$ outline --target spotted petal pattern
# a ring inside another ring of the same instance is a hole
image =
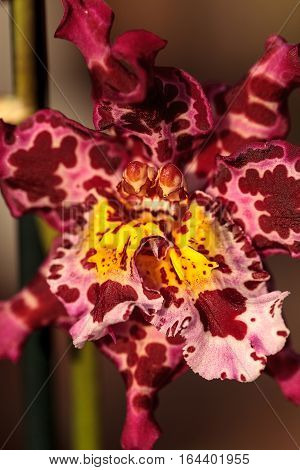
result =
[[[39,211],[55,226],[59,229],[66,229],[73,219],[81,223],[85,212],[89,211],[100,195],[108,195],[115,192],[115,187],[119,181],[122,170],[132,156],[126,149],[123,142],[98,132],[90,130],[67,118],[59,112],[48,110],[41,110],[16,127],[0,122],[0,173],[2,190],[13,216],[18,217],[28,210],[34,209]]]
[[[114,331],[116,342],[109,338],[101,341],[99,347],[114,363],[123,376],[126,387],[127,409],[126,418],[123,430],[121,443],[124,449],[151,449],[160,434],[160,430],[152,415],[157,403],[157,394],[159,390],[185,370],[182,354],[182,339],[178,338],[167,339],[153,327],[143,320],[141,314],[136,309],[130,320],[124,324],[115,326]]]
[[[122,136],[130,136],[142,141],[146,146],[149,157],[153,163],[159,166],[163,163],[169,161],[183,163],[183,159],[188,159],[193,151],[199,144],[212,127],[212,118],[209,105],[201,86],[192,76],[182,70],[169,67],[156,67],[154,85],[143,103],[132,105],[121,105],[110,102],[99,102],[94,111],[94,119],[95,127],[101,129],[110,129],[112,133],[116,133]]]
[[[120,103],[130,103],[142,101],[145,97],[152,80],[152,69],[156,55],[167,43],[154,34],[143,30],[126,32],[118,37],[112,46],[109,40],[113,19],[113,12],[103,0],[63,0],[64,10],[64,17],[56,33],[56,37],[71,41],[80,49],[86,61],[92,79],[94,100],[111,100]]]
[[[271,142],[252,144],[244,147],[238,152],[228,157],[220,157],[218,161],[218,170],[209,192],[214,195],[220,195],[229,204],[235,220],[244,227],[246,232],[250,235],[256,247],[266,255],[278,252],[288,252],[294,257],[300,257],[300,148],[281,141],[269,141]]]
[[[278,36],[270,36],[266,42],[265,52],[258,62],[253,65],[246,77],[232,87],[223,84],[209,85],[204,89],[213,108],[215,119],[215,125],[213,133],[203,143],[199,152],[192,163],[188,166],[187,171],[190,177],[195,179],[195,172],[201,178],[206,177],[215,169],[215,159],[218,154],[227,155],[236,151],[247,142],[284,138],[289,130],[288,99],[290,92],[300,85],[300,70],[299,45],[286,43],[284,39]]]
[[[185,338],[184,357],[192,369],[208,380],[215,378],[249,381],[254,380],[266,365],[266,356],[278,352],[283,346],[289,333],[281,317],[282,302],[288,293],[273,292],[268,295],[266,285],[269,275],[263,269],[259,257],[241,228],[234,223],[224,207],[205,194],[200,192],[195,194],[194,199],[188,210],[190,216],[180,230],[185,236],[186,244],[198,252],[204,254],[209,261],[218,263],[218,268],[213,270],[210,277],[198,286],[198,280],[192,289],[189,280],[189,272],[176,284],[173,277],[163,272],[161,280],[165,302],[161,311],[151,316],[149,321],[168,336],[180,335]],[[205,215],[201,228],[196,230],[193,221],[199,210]]]
[[[52,294],[45,279],[45,275],[48,270],[48,264],[51,257],[46,260],[38,273],[32,281],[16,295],[7,300],[0,302],[0,358],[8,358],[13,361],[19,359],[24,342],[32,331],[38,328],[54,323],[68,326],[69,322],[66,311],[55,295]]]
[[[162,233],[158,226],[149,223],[137,224],[133,221],[127,224],[121,219],[116,206],[110,205],[104,197],[95,208],[90,218],[89,227],[77,234],[65,237],[62,245],[58,248],[52,264],[49,269],[47,280],[53,293],[57,295],[65,306],[70,316],[78,320],[72,328],[71,333],[76,347],[82,347],[87,340],[96,340],[111,332],[111,326],[128,319],[134,307],[138,306],[148,313],[161,308],[162,300],[160,295],[144,288],[142,280],[136,267],[135,258],[145,243],[151,240],[153,244],[159,243],[162,238]]]

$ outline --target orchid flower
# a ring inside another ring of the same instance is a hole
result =
[[[268,40],[265,53],[243,81],[231,88],[221,85],[208,86],[206,94],[195,78],[176,68],[155,66],[155,56],[167,43],[154,34],[141,30],[125,32],[111,44],[109,38],[113,20],[112,10],[101,0],[63,0],[65,14],[55,36],[72,41],[82,51],[92,79],[95,130],[88,129],[55,111],[42,109],[18,126],[0,123],[0,170],[2,193],[14,217],[33,210],[62,232],[33,282],[13,298],[0,304],[0,356],[17,359],[26,338],[34,328],[53,323],[68,329],[77,348],[91,341],[116,364],[125,381],[127,393],[127,415],[122,437],[122,447],[129,449],[147,449],[152,447],[160,432],[152,416],[158,390],[189,368],[206,379],[232,379],[242,382],[254,381],[264,369],[277,380],[284,394],[296,403],[300,402],[299,356],[286,343],[289,332],[282,317],[282,304],[289,292],[269,291],[269,276],[261,258],[280,251],[299,258],[300,149],[282,140],[288,132],[287,96],[300,81],[299,48],[275,36]]]

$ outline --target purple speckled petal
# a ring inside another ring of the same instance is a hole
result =
[[[251,237],[257,249],[266,255],[281,252],[287,253],[296,258],[300,256],[300,148],[282,141],[271,141],[267,143],[258,143],[248,144],[234,154],[228,157],[219,157],[218,162],[218,170],[208,191],[215,196],[221,196],[224,202],[229,205],[234,218],[245,230]]]
[[[143,281],[137,269],[135,260],[137,255],[144,245],[151,239],[152,243],[160,243],[163,235],[158,226],[154,224],[141,224],[137,227],[134,221],[125,225],[118,211],[118,207],[110,204],[104,197],[94,209],[90,216],[89,226],[76,234],[71,234],[64,238],[62,246],[57,248],[57,261],[50,267],[47,280],[53,293],[57,295],[64,305],[69,314],[76,322],[70,331],[76,347],[82,347],[86,341],[99,339],[109,333],[112,325],[128,320],[134,307],[138,306],[148,313],[158,310],[161,306],[163,300],[159,293],[144,289]]]
[[[165,162],[172,161],[183,167],[186,160],[191,157],[192,153],[212,127],[212,118],[209,104],[200,84],[190,75],[182,70],[169,67],[156,67],[154,85],[144,102],[134,105],[122,105],[110,102],[99,102],[94,111],[94,119],[95,127],[101,129],[110,129],[112,133],[116,133],[121,136],[131,137],[143,142],[148,150],[149,157],[153,163],[160,166]]]
[[[18,126],[12,126],[0,121],[0,166],[1,188],[8,205],[13,215],[18,217],[28,210],[34,209],[38,211],[59,229],[66,229],[72,218],[82,220],[85,211],[86,213],[102,194],[107,195],[114,193],[124,168],[130,158],[130,152],[126,150],[124,142],[96,131],[90,130],[67,118],[59,112],[48,110],[43,110],[38,112]]]
[[[127,449],[151,449],[160,435],[160,430],[154,419],[153,413],[157,405],[157,394],[159,390],[179,375],[184,372],[185,368],[182,353],[182,338],[174,338],[168,339],[145,321],[136,309],[129,321],[123,324],[114,326],[114,333],[116,337],[116,343],[109,337],[99,342],[100,349],[114,362],[124,379],[126,387],[127,409],[125,422],[122,434],[122,448]]]
[[[45,279],[45,275],[48,271],[49,263],[51,266],[52,258],[50,254],[43,264],[35,278],[24,288],[12,298],[0,302],[0,358],[8,358],[15,361],[19,358],[23,344],[31,332],[36,329],[53,323],[68,326],[67,314],[63,306],[58,300],[56,296],[52,294]]]
[[[184,349],[184,357],[192,369],[208,380],[216,378],[244,381],[254,380],[266,366],[266,356],[274,354],[282,348],[289,333],[281,316],[282,303],[288,293],[273,292],[268,294],[266,282],[270,277],[263,269],[260,258],[241,228],[235,224],[226,209],[216,201],[204,193],[199,192],[194,195],[188,211],[189,217],[178,231],[184,235],[185,244],[178,248],[182,251],[187,246],[195,252],[205,255],[207,262],[200,268],[202,260],[190,251],[192,259],[195,259],[195,269],[204,269],[202,280],[200,274],[196,282],[191,277],[191,268],[187,271],[183,271],[179,281],[175,282],[173,272],[161,268],[161,292],[165,300],[163,307],[158,313],[152,315],[149,319],[159,330],[169,336],[180,335],[185,338]],[[203,229],[196,230],[193,220],[200,220],[199,225]],[[212,271],[207,278],[207,271],[211,265]],[[183,254],[179,260],[183,262]],[[212,264],[217,262],[217,268]]]
[[[215,127],[212,135],[203,143],[199,152],[187,169],[190,177],[195,181],[195,174],[200,182],[214,171],[217,154],[228,155],[236,151],[248,142],[263,141],[274,139],[285,138],[288,133],[290,125],[288,111],[288,99],[290,94],[295,88],[300,86],[300,70],[299,45],[287,43],[284,39],[278,36],[270,36],[266,42],[266,48],[265,52],[258,62],[253,65],[246,77],[232,87],[222,84],[210,85],[204,88],[213,109],[215,121]]]

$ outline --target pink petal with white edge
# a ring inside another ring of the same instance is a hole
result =
[[[288,293],[281,293],[277,291],[261,296],[256,299],[245,299],[235,289],[221,291],[207,291],[200,295],[196,305],[198,316],[194,310],[194,318],[184,332],[186,343],[184,347],[184,356],[189,366],[203,377],[209,380],[216,378],[227,379],[233,379],[243,382],[255,380],[266,366],[267,356],[278,352],[284,345],[289,332],[285,326],[281,315],[282,303]]]
[[[300,405],[300,354],[295,352],[288,343],[280,352],[268,359],[267,372],[278,384],[284,396],[297,405]]]
[[[1,188],[7,203],[13,215],[17,217],[29,210],[34,209],[41,212],[49,221],[59,229],[66,229],[74,217],[79,224],[86,213],[102,194],[108,195],[114,193],[124,168],[131,157],[125,148],[124,142],[95,131],[90,130],[73,121],[56,111],[43,110],[38,112],[16,127],[0,122],[0,166]]]
[[[300,148],[282,141],[272,141],[267,143],[256,143],[245,146],[239,151],[229,157],[220,157],[218,161],[218,170],[208,191],[215,196],[221,196],[225,204],[229,204],[234,220],[242,225],[258,250],[267,255],[279,252],[285,252],[296,258],[300,257]]]
[[[138,306],[149,314],[161,308],[163,300],[159,293],[146,289],[136,266],[136,256],[145,244],[150,240],[155,244],[161,242],[163,234],[157,225],[148,223],[136,225],[135,221],[126,224],[119,217],[117,207],[111,205],[104,197],[95,208],[90,218],[90,225],[82,231],[64,238],[62,246],[57,248],[56,262],[50,267],[47,278],[51,290],[64,305],[68,313],[76,322],[70,330],[75,346],[82,347],[87,340],[96,340],[110,333],[110,326],[128,320],[134,307]]]
[[[204,141],[199,153],[188,167],[187,171],[191,179],[195,173],[200,178],[211,174],[214,170],[216,163],[215,159],[218,154],[227,155],[236,151],[249,142],[282,138],[286,137],[290,126],[288,111],[288,99],[291,92],[300,85],[300,70],[299,45],[287,43],[284,39],[278,36],[272,36],[267,40],[265,53],[258,62],[253,65],[246,77],[234,86],[229,86],[222,84],[211,85],[204,88],[213,110],[216,124],[213,134],[208,140]]]
[[[136,309],[130,320],[124,324],[115,326],[114,331],[116,338],[116,342],[107,338],[99,342],[99,349],[112,360],[124,378],[126,389],[127,407],[126,418],[122,434],[122,448],[127,449],[151,449],[160,435],[161,431],[154,418],[153,413],[157,405],[157,394],[159,390],[185,371],[184,361],[182,355],[182,338],[168,339],[153,327],[144,321],[140,313]]]
[[[162,282],[166,283],[163,295],[165,299],[163,308],[148,319],[160,330],[168,336],[180,335],[185,338],[184,357],[192,369],[207,379],[224,378],[246,381],[254,380],[266,366],[266,356],[277,352],[283,347],[289,332],[285,326],[281,314],[283,299],[289,294],[277,292],[267,293],[266,282],[270,276],[263,269],[260,259],[241,227],[234,223],[225,207],[204,193],[199,192],[194,195],[189,209],[190,219],[186,221],[181,232],[186,235],[185,243],[196,251],[204,254],[209,263],[218,262],[218,267],[212,270],[209,277],[191,287],[183,276],[179,285],[172,284],[172,279],[166,279],[165,273]],[[197,232],[192,222],[198,208],[204,211],[205,230]]]
[[[112,11],[103,0],[63,0],[64,10],[64,17],[56,33],[56,37],[71,41],[79,48],[85,59],[90,72],[93,86],[94,100],[110,100],[118,102],[130,103],[142,101],[145,97],[152,80],[152,70],[157,53],[166,46],[166,42],[154,34],[143,30],[129,31],[119,36],[113,45],[110,44],[110,33],[114,17]]]
[[[118,103],[106,102],[101,102],[95,107],[94,114],[95,127],[101,129],[110,129],[114,133],[142,141],[146,146],[149,157],[155,165],[160,166],[164,163],[173,161],[181,167],[186,159],[190,159],[192,152],[212,128],[212,119],[210,107],[202,88],[195,78],[182,70],[169,67],[156,67],[154,84],[153,88],[143,103],[129,106],[126,102],[123,106]]]

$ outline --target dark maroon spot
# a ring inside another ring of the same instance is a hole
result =
[[[140,326],[136,324],[134,324],[130,329],[130,335],[134,338],[138,340],[144,339],[146,337],[146,333],[144,329]]]
[[[147,345],[145,350],[147,354],[151,360],[155,364],[162,364],[165,362],[166,358],[166,347],[163,345],[159,343],[151,343]]]
[[[122,376],[125,384],[126,389],[129,389],[132,385],[133,381],[133,377],[132,372],[128,369],[127,369],[122,372]]]
[[[63,265],[55,264],[50,266],[50,273],[51,273],[48,279],[52,279],[56,280],[60,278],[61,276],[62,275],[58,272],[62,269],[63,269]]]
[[[85,181],[83,185],[84,189],[88,190],[95,189],[99,195],[107,196],[108,195],[109,197],[110,193],[111,185],[109,181],[105,180],[99,176],[97,175],[96,175],[91,178],[90,179]]]
[[[145,356],[140,356],[137,367],[135,373],[135,378],[137,382],[140,386],[146,386],[152,388],[160,387],[164,385],[169,379],[172,370],[168,367],[154,363],[150,358]]]
[[[146,395],[136,395],[133,399],[133,405],[136,409],[140,410],[141,409],[146,410],[150,410],[152,405],[152,401],[150,397]]]
[[[256,163],[267,160],[274,160],[283,158],[284,152],[282,148],[275,145],[271,145],[265,149],[255,149],[249,148],[244,152],[239,154],[235,160],[230,160],[230,165],[236,168],[241,168],[251,162]]]
[[[184,337],[183,337],[179,334],[175,335],[177,336],[169,336],[166,338],[168,342],[169,343],[173,345],[183,344],[185,341]]]
[[[76,288],[70,288],[65,284],[59,286],[56,294],[63,299],[66,303],[70,303],[74,302],[79,298],[80,294],[79,290]]]
[[[249,355],[256,361],[260,361],[262,364],[263,365],[267,364],[265,363],[267,362],[265,357],[258,356],[256,353],[257,352],[253,352]]]
[[[118,168],[121,162],[121,158],[118,156],[113,157],[109,157],[109,152],[110,148],[108,144],[102,144],[100,145],[96,145],[91,149],[89,154],[91,162],[91,165],[95,170],[102,169],[109,175],[114,174]]]
[[[223,165],[220,165],[217,173],[214,179],[214,184],[218,189],[221,194],[225,194],[227,191],[227,184],[230,180],[231,182],[232,177],[231,173],[227,166]]]
[[[182,234],[186,234],[188,232],[188,228],[187,225],[183,225],[180,227],[180,231]]]
[[[288,336],[287,332],[283,330],[279,330],[278,332],[277,330],[277,335],[279,336],[286,337]]]
[[[298,211],[300,206],[300,181],[288,175],[287,168],[281,164],[275,167],[272,171],[266,170],[262,177],[256,169],[247,169],[245,176],[240,178],[239,183],[239,187],[243,193],[249,193],[254,196],[261,193],[263,200],[256,201],[255,206],[258,211],[262,211],[268,213],[259,216],[259,224],[262,230],[268,234],[275,230],[281,238],[285,239],[289,237],[290,231],[296,233],[300,233],[300,219],[298,215]]]
[[[93,283],[88,289],[87,293],[87,297],[90,302],[95,305],[97,303],[98,293],[100,287],[98,283]]]
[[[95,262],[91,262],[88,260],[98,252],[93,248],[90,248],[87,252],[84,258],[80,261],[84,269],[89,270],[96,268],[97,264]]]
[[[108,280],[103,283],[96,288],[97,301],[94,308],[91,313],[94,320],[99,322],[103,321],[105,314],[110,311],[118,305],[128,301],[133,302],[137,300],[138,298],[136,291],[132,287],[128,285],[123,285],[119,283],[114,281]]]
[[[274,102],[278,102],[283,99],[283,98],[286,93],[286,89],[279,84],[266,77],[262,75],[252,77],[250,84],[252,92],[258,97],[266,101]]]
[[[223,338],[229,335],[233,336],[238,340],[242,340],[245,336],[247,332],[247,327],[245,323],[236,318],[244,312],[246,311],[246,298],[241,295],[236,289],[230,288],[226,288],[222,290],[206,291],[200,294],[195,305],[198,310],[202,324],[203,324],[205,331],[210,331],[213,336],[219,336]]]
[[[176,295],[178,292],[178,288],[174,286],[167,286],[169,287],[164,287],[160,289],[160,292],[164,299],[164,308],[168,308],[173,304],[178,308],[183,304],[184,300],[183,298],[177,298]]]
[[[68,136],[63,138],[58,148],[52,147],[52,137],[50,133],[46,131],[42,131],[35,139],[33,146],[28,150],[20,149],[10,156],[9,161],[16,169],[12,177],[8,178],[7,182],[13,189],[21,189],[26,192],[30,202],[34,202],[48,196],[52,204],[59,204],[66,198],[66,190],[58,187],[62,182],[62,178],[57,173],[58,168],[61,163],[67,168],[75,167],[77,160],[75,151],[77,145],[77,141],[74,137]]]

